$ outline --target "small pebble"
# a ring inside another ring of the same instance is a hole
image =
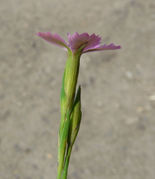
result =
[[[48,153],[47,156],[48,159],[51,159],[52,158],[52,154]]]
[[[138,120],[138,118],[134,117],[132,118],[130,118],[126,119],[126,124],[130,125],[136,123]]]
[[[133,74],[129,71],[126,72],[126,76],[128,79],[132,79],[133,78]]]
[[[141,106],[138,106],[136,110],[138,113],[142,113],[144,110],[145,109]]]
[[[155,94],[150,96],[149,97],[150,102],[151,101],[155,101]]]

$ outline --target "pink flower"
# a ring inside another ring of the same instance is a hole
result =
[[[53,34],[49,32],[38,32],[40,33],[36,34],[45,40],[51,43],[66,49],[70,50],[74,53],[76,53],[79,49],[81,50],[81,54],[84,53],[95,51],[110,50],[120,49],[121,47],[122,46],[117,46],[112,43],[108,45],[104,44],[105,45],[101,45],[101,38],[97,35],[94,34],[90,35],[87,33],[78,34],[77,32],[72,35],[68,33],[68,42],[67,44],[63,38],[62,38],[57,34]]]

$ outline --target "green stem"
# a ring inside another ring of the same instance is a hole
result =
[[[63,155],[62,153],[58,162],[58,168],[57,179],[61,179],[62,171],[63,173],[64,160],[64,152]]]
[[[61,179],[67,179],[68,170],[70,158],[72,149],[72,147],[71,145],[68,149],[65,161],[64,168],[63,172],[62,177]]]
[[[59,132],[59,139],[58,143],[59,141],[58,152],[58,174],[57,179],[61,179],[62,174],[64,166],[65,161],[65,157],[67,148],[67,142],[69,129],[70,123],[70,112],[67,112],[65,122],[64,121],[64,126],[61,132],[60,134]]]

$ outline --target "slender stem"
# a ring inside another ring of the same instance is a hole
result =
[[[66,116],[66,120],[65,120],[63,129],[62,130],[60,134],[59,132],[59,139],[58,154],[58,174],[57,179],[61,179],[63,170],[64,169],[65,159],[67,157],[65,157],[67,154],[67,141],[69,129],[70,123],[70,112],[67,112]]]
[[[61,177],[63,169],[64,160],[64,156],[60,156],[60,158],[58,162],[58,168],[57,179],[61,179]]]
[[[63,172],[62,177],[61,179],[67,179],[68,170],[70,158],[72,149],[72,146],[69,146],[66,157],[65,161],[64,168]]]

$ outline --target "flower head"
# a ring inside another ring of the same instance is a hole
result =
[[[38,32],[40,33],[36,34],[45,40],[51,43],[66,49],[70,50],[74,53],[78,52],[80,50],[80,54],[94,51],[111,50],[120,49],[121,47],[122,46],[117,46],[112,43],[108,45],[104,44],[105,45],[101,45],[101,38],[97,35],[94,34],[90,35],[88,33],[84,33],[80,34],[76,32],[72,35],[68,33],[68,42],[67,44],[63,38],[62,38],[57,34],[53,34],[49,32]]]

